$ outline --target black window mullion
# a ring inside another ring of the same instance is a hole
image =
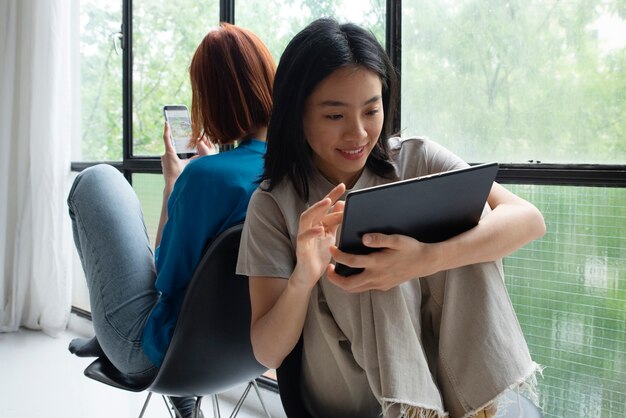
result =
[[[132,89],[132,73],[133,69],[132,54],[132,0],[123,0],[122,27],[123,68],[123,151],[123,162],[122,160],[123,174],[132,185],[132,172],[127,165],[133,158],[133,131],[132,108],[133,104]]]
[[[150,173],[162,173],[162,169],[161,162],[160,158],[150,157],[135,157],[125,162],[124,167],[125,170],[135,173],[137,172]]]
[[[219,19],[220,22],[225,22],[233,24],[235,23],[235,0],[220,0]]]
[[[401,62],[402,18],[402,0],[387,0],[386,5],[386,23],[385,27],[386,39],[386,50],[395,69],[396,67],[398,78],[398,94],[396,106],[396,111],[393,122],[393,132],[400,132],[401,122]]]
[[[626,165],[586,165],[578,164],[574,165],[560,164],[500,164],[498,174],[496,180],[501,183],[518,184],[553,185],[578,186],[589,186],[626,187]]]

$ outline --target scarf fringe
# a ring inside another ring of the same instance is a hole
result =
[[[537,388],[537,376],[539,373],[543,378],[543,370],[544,368],[537,363],[533,362],[531,371],[524,377],[510,386],[498,395],[495,399],[488,402],[478,408],[469,412],[462,416],[462,418],[473,418],[479,412],[489,407],[495,402],[498,406],[496,414],[494,418],[501,416],[514,401],[502,396],[506,391],[510,390],[516,392],[517,396],[517,404],[520,405],[519,396],[524,396],[542,411],[543,409],[539,402],[539,398]],[[517,411],[521,411],[520,407]]]
[[[433,407],[411,404],[410,402],[391,399],[383,399],[382,412],[382,417],[388,417],[389,409],[395,405],[400,405],[400,418],[443,418],[448,417],[449,414],[437,408]]]
[[[539,398],[537,388],[537,374],[543,376],[543,367],[533,361],[531,371],[524,377],[500,393],[496,398],[473,410],[465,414],[462,418],[473,418],[478,413],[488,408],[496,402],[498,407],[495,418],[501,416],[514,401],[502,395],[509,390],[516,392],[518,398],[517,402],[519,406],[519,396],[523,395],[541,410],[543,409],[539,402]],[[409,402],[396,399],[382,399],[382,417],[387,417],[390,409],[393,405],[400,405],[400,417],[405,418],[444,418],[449,416],[449,414],[435,407],[420,405],[416,405]]]

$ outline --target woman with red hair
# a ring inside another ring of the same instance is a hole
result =
[[[92,340],[72,340],[70,351],[81,356],[105,355],[122,372],[140,380],[151,382],[161,364],[172,335],[186,288],[207,244],[222,231],[244,219],[250,197],[263,170],[266,132],[272,106],[271,98],[275,69],[275,64],[267,48],[251,31],[223,22],[217,29],[209,31],[196,50],[190,66],[192,93],[192,141],[200,155],[188,160],[179,159],[169,139],[169,125],[165,125],[163,138],[165,146],[162,165],[165,182],[162,211],[154,255],[151,249],[139,202],[132,188],[119,171],[104,163],[87,169],[78,175],[69,194],[68,203],[76,247],[80,256],[89,289],[92,319],[96,335]],[[194,398],[171,398],[183,418],[191,415]],[[210,146],[236,145],[231,151],[214,154],[209,153]]]

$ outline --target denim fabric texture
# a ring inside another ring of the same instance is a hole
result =
[[[148,378],[156,374],[156,368],[145,355],[141,347],[141,340],[145,323],[158,298],[158,294],[154,286],[156,275],[154,260],[139,201],[131,186],[119,171],[111,166],[103,164],[87,168],[77,176],[69,194],[68,203],[75,243],[85,274],[89,291],[93,326],[100,344],[110,360],[120,371],[139,378]]]

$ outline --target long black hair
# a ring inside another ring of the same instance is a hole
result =
[[[382,85],[382,98],[384,114],[383,128],[377,143],[367,159],[366,166],[380,176],[391,177],[395,171],[390,159],[387,139],[391,136],[393,119],[397,97],[398,84],[396,72],[385,51],[371,32],[351,23],[339,24],[335,19],[323,18],[311,23],[295,36],[288,44],[280,59],[275,77],[273,95],[273,109],[268,128],[264,172],[261,180],[269,180],[269,191],[287,177],[292,181],[297,192],[302,199],[308,200],[309,193],[308,180],[314,169],[311,150],[304,135],[303,126],[303,116],[306,100],[321,81],[339,68],[356,65],[361,66],[379,75]]]

